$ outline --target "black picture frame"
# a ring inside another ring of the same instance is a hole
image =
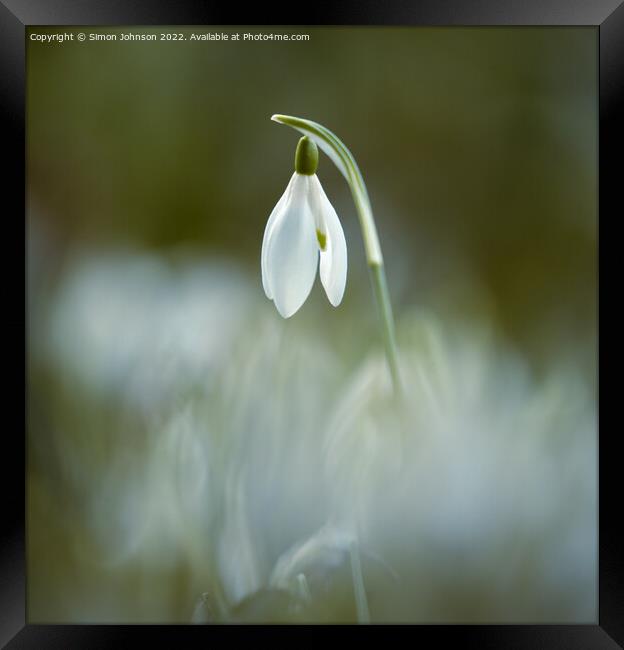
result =
[[[420,2],[353,0],[336,3],[305,3],[303,20],[308,25],[392,25],[435,26],[467,25],[510,26],[594,26],[598,31],[599,53],[599,212],[603,224],[617,208],[616,193],[621,183],[621,111],[624,86],[624,2],[618,0],[428,0]],[[175,3],[162,0],[0,0],[0,113],[3,132],[2,147],[6,164],[4,175],[5,220],[20,231],[5,249],[15,250],[23,234],[19,215],[25,213],[25,30],[30,25],[163,25],[186,24],[227,25],[240,24],[291,25],[303,22],[292,15],[292,3],[286,8],[275,2],[249,9],[244,16],[237,15],[232,4],[221,6],[196,0],[179,0]],[[363,633],[369,635],[405,632],[416,640],[489,648],[615,648],[624,643],[624,563],[622,557],[622,539],[617,532],[620,487],[617,448],[619,428],[602,427],[599,436],[599,616],[596,625],[545,625],[403,626],[391,628],[384,626],[334,628],[333,633]],[[187,647],[214,642],[213,634],[238,634],[246,628],[193,626],[100,626],[34,625],[26,623],[25,515],[25,440],[18,426],[4,431],[2,466],[4,513],[0,551],[0,644],[10,648],[92,648],[121,647],[154,642],[176,647]],[[12,336],[20,342],[22,324],[26,332],[26,301],[4,318]],[[299,634],[300,626],[254,629],[256,640],[269,633],[282,635]],[[6,410],[21,402],[17,394],[13,400],[7,399]],[[14,391],[22,392],[20,382],[10,381]],[[5,269],[4,278],[12,278],[16,272]],[[319,627],[309,627],[306,632],[323,630]]]

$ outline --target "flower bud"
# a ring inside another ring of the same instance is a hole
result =
[[[299,141],[296,149],[295,158],[295,171],[300,174],[307,175],[315,175],[318,165],[318,149],[316,144],[311,139],[304,135]]]

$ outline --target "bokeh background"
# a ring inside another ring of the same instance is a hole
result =
[[[310,35],[309,41],[27,43],[28,427],[28,616],[30,622],[361,621],[354,602],[353,547],[359,549],[371,620],[402,622],[592,622],[596,619],[597,482],[596,454],[597,34],[594,28],[31,28],[29,33],[297,33]],[[265,222],[292,174],[296,132],[268,120],[274,112],[310,118],[334,130],[354,153],[367,183],[385,256],[410,404],[403,419],[393,410],[356,214],[345,181],[327,158],[322,156],[318,176],[344,225],[349,254],[347,289],[341,307],[331,308],[318,282],[301,311],[285,322],[261,291],[260,250]]]

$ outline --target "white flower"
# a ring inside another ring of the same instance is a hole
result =
[[[268,298],[273,300],[280,314],[285,318],[292,316],[306,300],[313,286],[320,255],[320,278],[330,303],[337,307],[342,300],[345,288],[347,269],[347,253],[345,237],[341,224],[315,173],[301,173],[295,171],[284,193],[273,210],[266,225],[262,247],[261,262],[263,287]],[[314,143],[302,137],[308,147]],[[315,165],[301,168],[309,170],[316,169]]]

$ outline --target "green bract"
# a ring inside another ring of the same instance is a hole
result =
[[[304,135],[299,141],[295,155],[295,171],[300,174],[309,175],[315,174],[318,166],[318,151],[317,146],[314,141]]]

